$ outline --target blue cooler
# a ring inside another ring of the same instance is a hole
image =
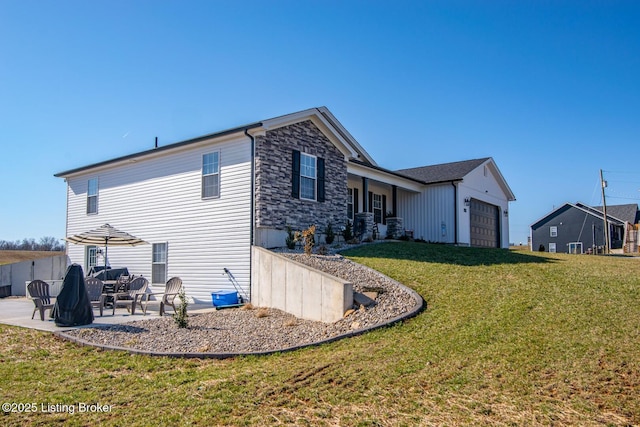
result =
[[[239,302],[238,293],[235,291],[220,291],[211,293],[212,298],[212,302],[215,307],[219,307],[233,305],[237,305]]]

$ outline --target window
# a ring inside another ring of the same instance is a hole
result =
[[[167,243],[157,243],[153,244],[152,251],[152,283],[166,283],[167,263]]]
[[[551,226],[550,229],[550,237],[557,237],[558,235],[558,233],[557,226]]]
[[[87,246],[86,248],[85,259],[85,270],[88,272],[91,268],[96,266],[98,261],[98,248],[95,246]]]
[[[351,220],[353,220],[354,216],[354,191],[352,188],[348,188],[347,191],[347,218]]]
[[[583,249],[582,242],[573,242],[568,244],[569,248],[569,253],[572,254],[581,254],[583,253]]]
[[[88,180],[87,198],[87,202],[86,213],[89,214],[97,214],[98,210],[98,182],[97,178]]]
[[[556,253],[556,243],[549,243],[549,252],[552,253]]]
[[[202,174],[202,198],[215,198],[220,196],[219,152],[216,152],[203,155]]]
[[[324,168],[325,166],[324,159],[300,152],[301,151],[293,150],[292,163],[292,197],[299,199],[311,200],[321,202],[325,202],[325,173]]]
[[[300,199],[316,200],[316,157],[301,153],[300,164]]]
[[[383,212],[382,199],[382,195],[378,194],[373,194],[373,205],[374,223],[382,223],[383,221]]]
[[[374,215],[374,223],[386,224],[386,216],[385,212],[386,208],[386,195],[376,194],[370,191],[368,194],[368,212],[372,212]]]

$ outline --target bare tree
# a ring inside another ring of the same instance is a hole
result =
[[[22,241],[18,240],[14,242],[2,240],[0,240],[0,250],[14,250],[37,251],[65,251],[65,244],[60,241],[61,240],[48,236],[40,239],[38,243],[34,238],[24,238]]]

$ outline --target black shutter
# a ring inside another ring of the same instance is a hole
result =
[[[323,158],[317,158],[317,196],[318,202],[325,202],[325,162]]]
[[[299,198],[300,192],[300,151],[293,150],[292,155],[292,197]]]
[[[368,212],[373,212],[373,194],[370,190],[368,193]]]
[[[353,191],[353,203],[354,207],[353,210],[354,214],[354,218],[355,220],[355,216],[359,211],[359,190],[356,188],[354,188]]]
[[[382,195],[382,217],[383,221],[382,223],[386,225],[387,211],[387,199],[386,195]]]

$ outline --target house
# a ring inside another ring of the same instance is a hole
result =
[[[602,251],[605,241],[605,225],[603,207],[593,207],[580,203],[565,203],[531,225],[531,238],[532,250],[567,253],[589,253]],[[637,204],[607,206],[607,222],[609,229],[609,249],[627,252],[638,252],[638,246],[637,229],[640,222],[640,212]]]
[[[207,301],[213,291],[234,289],[223,271],[228,267],[247,294],[251,291],[251,246],[284,247],[287,226],[300,231],[314,223],[323,232],[329,223],[338,230],[349,220],[362,238],[400,237],[408,229],[414,237],[434,242],[487,247],[508,248],[508,203],[516,199],[492,158],[396,171],[381,168],[325,106],[294,113],[58,173],[67,182],[67,237],[107,223],[147,241],[150,245],[109,249],[109,263],[114,266],[126,265],[131,272],[150,277],[153,286],[162,286],[169,277],[180,275],[190,298]],[[69,245],[67,251],[71,260],[88,268],[96,263],[99,248]]]

